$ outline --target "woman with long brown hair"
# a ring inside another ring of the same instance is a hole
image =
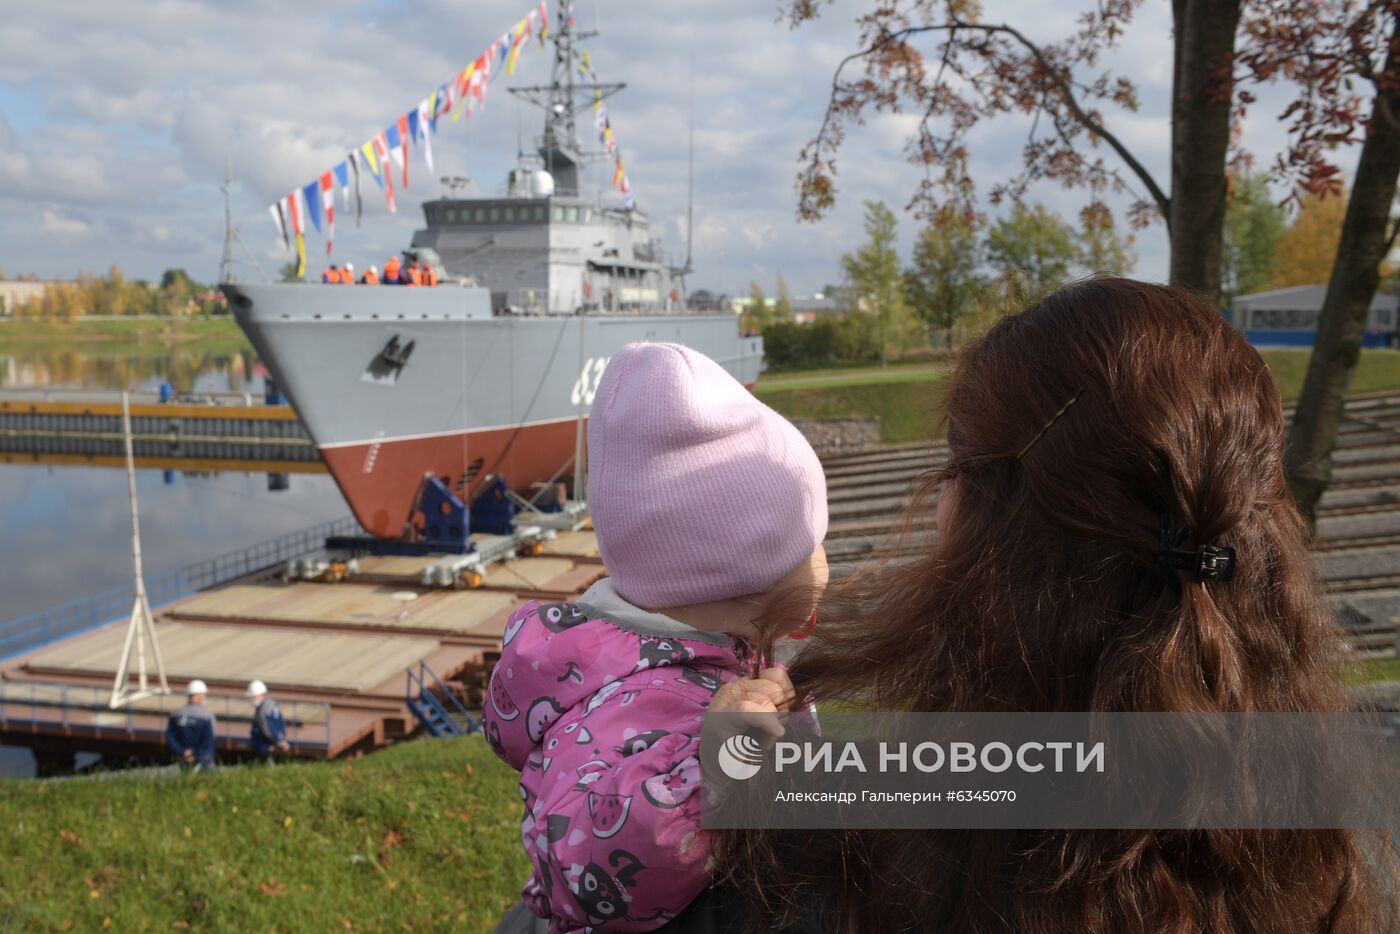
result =
[[[818,628],[790,670],[798,696],[870,709],[927,711],[1288,712],[1345,710],[1349,703],[1336,675],[1339,634],[1310,567],[1306,531],[1283,479],[1285,427],[1280,398],[1264,361],[1210,303],[1184,291],[1123,279],[1094,279],[1065,287],[1001,322],[961,352],[946,392],[948,462],[926,478],[909,518],[919,528],[936,495],[937,539],[911,534],[896,558],[829,591]],[[1367,932],[1388,929],[1375,846],[1350,830],[1025,831],[753,831],[721,835],[721,867],[759,924],[885,934],[909,930],[948,932]],[[1163,521],[1181,549],[1232,546],[1237,559],[1229,578],[1162,562]]]

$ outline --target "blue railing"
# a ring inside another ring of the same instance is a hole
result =
[[[438,677],[423,659],[417,663],[417,670],[411,666],[406,669],[406,704],[416,716],[429,734],[436,737],[467,735],[480,729],[480,724],[455,695]],[[452,711],[438,697],[439,692],[462,720],[454,719]]]
[[[354,534],[360,529],[355,519],[347,517],[161,574],[146,577],[148,601],[155,607],[219,584],[318,550],[329,536]],[[130,613],[134,597],[131,586],[109,590],[0,623],[0,660],[125,617]]]

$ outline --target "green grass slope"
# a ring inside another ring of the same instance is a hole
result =
[[[479,735],[459,740],[414,740],[355,761],[230,768],[211,775],[125,775],[57,781],[3,780],[0,792],[0,930],[152,930],[273,931],[489,930],[516,899],[529,867],[520,843],[520,809],[516,775],[496,759]]]

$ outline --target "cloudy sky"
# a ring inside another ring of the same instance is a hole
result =
[[[458,71],[531,7],[522,0],[124,0],[120,3],[0,0],[0,262],[3,271],[61,278],[118,264],[131,276],[151,277],[179,265],[200,280],[216,279],[224,220],[219,186],[230,154],[237,176],[232,212],[248,250],[240,276],[273,275],[286,259],[266,205],[324,171]],[[690,285],[737,293],[755,278],[769,288],[780,273],[799,295],[839,278],[839,256],[860,239],[861,201],[877,198],[902,207],[918,178],[902,154],[911,120],[879,116],[853,132],[842,154],[837,210],[817,225],[796,222],[794,184],[797,152],[818,126],[835,64],[854,47],[853,19],[871,0],[835,0],[818,23],[794,31],[776,20],[777,0],[579,0],[577,19],[601,34],[585,42],[603,79],[629,85],[608,105],[636,195],[676,255],[684,252],[688,104],[693,72],[696,168],[695,274]],[[494,80],[484,114],[441,126],[433,145],[437,172],[430,174],[417,155],[393,216],[370,181],[362,227],[338,217],[335,259],[382,263],[421,223],[420,201],[443,194],[437,176],[469,175],[480,194],[499,194],[521,140],[528,149],[541,127],[540,115],[504,92],[504,86],[548,81],[548,58],[532,46],[512,78]],[[1137,113],[1109,112],[1108,124],[1168,188],[1170,13],[1165,0],[1148,0],[1121,46],[1104,64],[1127,71],[1139,84],[1143,106]],[[1016,168],[1027,125],[1005,119],[977,129],[973,164],[983,188]],[[989,0],[987,19],[1009,19],[1041,41],[1065,35],[1080,4]],[[1245,145],[1267,165],[1284,139],[1275,119],[1282,92],[1267,92],[1245,126]],[[1160,225],[1137,235],[1137,275],[1156,280],[1166,275],[1166,239]],[[1045,185],[1031,194],[1072,219],[1084,196]],[[916,223],[905,214],[901,228],[906,254]],[[307,252],[316,264],[324,243],[313,234]]]

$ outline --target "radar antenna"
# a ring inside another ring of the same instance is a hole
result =
[[[546,169],[554,177],[557,193],[577,196],[581,192],[577,170],[586,156],[593,157],[598,154],[583,152],[578,139],[576,113],[593,108],[594,102],[611,96],[626,87],[623,83],[577,84],[575,78],[579,56],[576,41],[597,36],[597,31],[577,31],[573,16],[573,0],[559,0],[553,34],[555,53],[550,84],[509,88],[510,93],[545,110],[545,125],[540,151]]]
[[[440,178],[440,183],[451,192],[451,197],[457,197],[458,190],[469,190],[474,184],[471,178],[466,176],[450,176]]]

